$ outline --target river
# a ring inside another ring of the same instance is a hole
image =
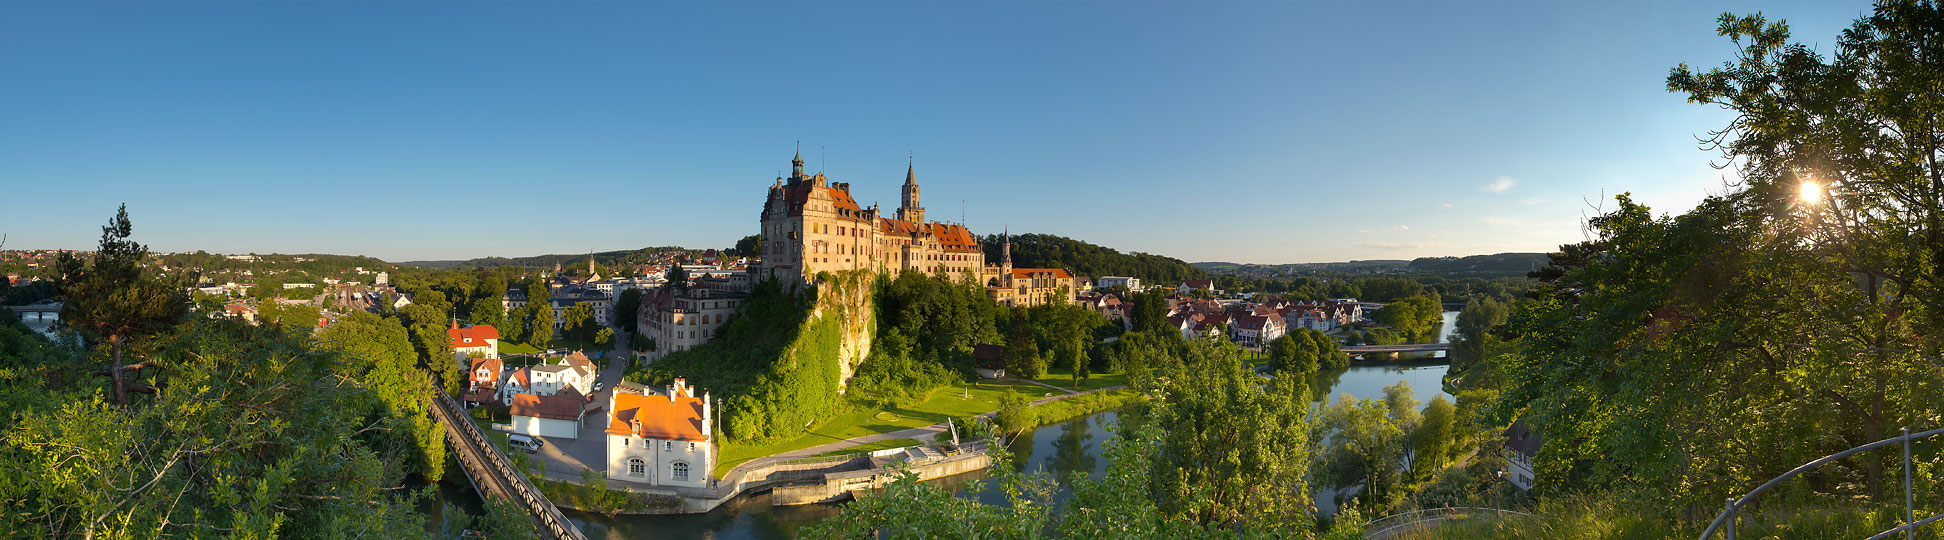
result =
[[[795,538],[798,529],[838,514],[842,505],[773,506],[767,492],[741,498],[706,514],[655,516],[609,516],[568,510],[564,511],[590,538],[612,540],[704,538],[730,540],[778,540]],[[1046,473],[1060,480],[1082,471],[1094,478],[1103,473],[1107,464],[1100,452],[1119,416],[1112,410],[1038,428],[1008,444],[1015,457],[1014,465],[1024,471]],[[1342,371],[1317,374],[1312,380],[1313,400],[1318,406],[1345,394],[1355,398],[1383,399],[1382,387],[1408,380],[1421,403],[1440,395],[1453,399],[1442,391],[1442,378],[1448,367],[1441,358],[1427,358],[1419,362],[1354,365]],[[986,478],[984,470],[931,481],[964,497],[975,497],[985,504],[1005,505],[1004,495],[993,485],[975,493],[965,490],[972,482]],[[441,494],[449,498],[468,498],[459,505],[478,508],[477,497],[466,490],[444,489]],[[1328,487],[1316,487],[1319,511],[1334,513]],[[1444,312],[1443,341],[1448,341],[1453,329],[1457,311]],[[1055,504],[1063,504],[1069,494],[1063,490],[1055,494]]]

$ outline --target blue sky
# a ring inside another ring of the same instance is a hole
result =
[[[139,240],[160,251],[363,253],[393,261],[586,252],[663,245],[722,248],[755,231],[763,194],[801,140],[808,167],[852,185],[859,201],[895,208],[908,156],[914,154],[929,216],[966,222],[978,233],[1043,232],[1194,261],[1303,262],[1548,250],[1583,237],[1578,224],[1607,196],[1627,191],[1661,211],[1685,211],[1723,180],[1692,136],[1725,125],[1728,115],[1663,91],[1667,69],[1681,62],[1710,66],[1731,58],[1733,44],[1713,34],[1718,13],[1758,11],[1790,21],[1796,40],[1828,48],[1868,2],[952,2],[568,2],[0,2],[0,227],[10,249],[90,248],[118,203],[128,202]]]

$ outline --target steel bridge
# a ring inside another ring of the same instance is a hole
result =
[[[461,407],[441,390],[434,388],[430,414],[444,426],[450,446],[455,449],[462,468],[475,489],[484,496],[510,499],[522,505],[534,518],[537,531],[546,538],[557,540],[587,540],[586,536],[512,464],[505,454],[484,435]]]

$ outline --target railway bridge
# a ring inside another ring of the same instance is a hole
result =
[[[462,408],[441,390],[433,389],[431,415],[444,426],[450,446],[455,450],[460,464],[476,491],[487,497],[505,498],[517,502],[533,516],[537,530],[543,537],[553,540],[587,540],[586,536],[510,462],[506,455],[495,446],[466,414]]]

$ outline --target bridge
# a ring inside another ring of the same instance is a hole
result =
[[[554,540],[587,540],[583,533],[569,521],[559,509],[530,483],[524,474],[512,465],[506,455],[486,437],[470,419],[462,408],[441,390],[434,388],[431,413],[445,428],[447,439],[459,458],[459,462],[476,491],[486,496],[510,499],[522,505],[534,518],[537,530],[543,537]]]
[[[38,304],[18,306],[5,306],[7,309],[12,310],[21,316],[24,321],[26,313],[34,313],[37,320],[44,320],[45,316],[52,314],[57,316],[62,308],[62,304],[58,303],[50,303],[46,304]]]
[[[1426,344],[1373,345],[1347,346],[1339,348],[1343,352],[1354,355],[1374,353],[1394,353],[1440,351],[1450,351],[1451,343],[1432,343]]]

